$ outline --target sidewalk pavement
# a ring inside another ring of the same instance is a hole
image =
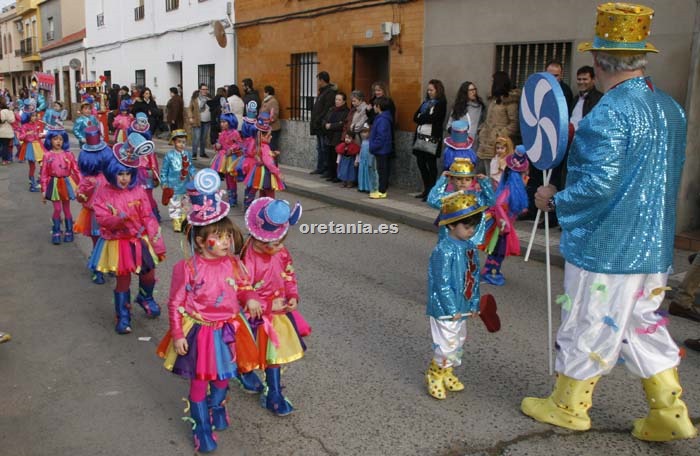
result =
[[[316,175],[309,175],[310,170],[280,164],[288,193],[328,203],[334,206],[384,219],[390,222],[405,224],[419,229],[437,232],[437,227],[433,224],[438,212],[416,197],[409,189],[389,187],[387,199],[369,199],[367,194],[360,192],[355,188],[348,189],[327,181]],[[674,249],[673,271],[669,277],[670,285],[675,286],[680,283],[689,267],[687,256],[695,252],[678,249]],[[546,262],[546,244],[545,230],[543,227],[536,230],[529,258],[535,261]],[[560,228],[549,228],[550,263],[555,266],[563,267],[565,262],[559,249]],[[522,256],[525,256],[535,221],[516,221],[515,226],[521,246]],[[162,155],[169,150],[165,140],[155,139],[157,153]],[[198,168],[207,167],[209,160],[200,159],[193,164]],[[68,121],[64,123],[67,129],[72,131],[72,123]],[[208,157],[213,157],[216,152],[207,148]],[[540,220],[544,219],[542,213]]]

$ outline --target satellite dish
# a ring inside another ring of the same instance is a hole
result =
[[[73,70],[77,70],[81,68],[81,63],[79,59],[75,58],[74,58],[69,61],[69,67]]]
[[[214,29],[214,33],[216,40],[218,44],[221,48],[225,48],[227,45],[227,39],[225,34],[225,30],[220,21],[217,20],[212,22],[212,25]]]

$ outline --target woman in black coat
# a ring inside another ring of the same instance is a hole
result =
[[[150,128],[149,128],[151,135],[153,135],[160,122],[161,117],[161,113],[153,97],[150,89],[146,87],[138,100],[134,102],[132,110],[134,116],[141,111],[147,115]]]
[[[417,125],[416,136],[419,131],[423,134],[429,135],[437,145],[435,154],[414,149],[413,153],[416,157],[417,163],[423,183],[423,192],[416,196],[426,202],[428,194],[435,184],[437,177],[437,159],[441,154],[443,134],[443,126],[447,112],[447,103],[443,83],[439,80],[434,79],[429,81],[425,100],[421,105],[414,115],[414,121]]]
[[[345,93],[339,91],[335,96],[334,106],[330,108],[323,120],[322,125],[325,135],[325,140],[328,168],[326,179],[333,182],[341,182],[337,177],[337,155],[335,150],[337,145],[343,140],[342,135],[343,127],[349,110]]]
[[[217,143],[219,134],[221,130],[219,119],[222,112],[221,99],[226,100],[226,90],[222,87],[217,89],[215,97],[208,101],[207,104],[209,106],[211,117],[210,140],[212,145]]]

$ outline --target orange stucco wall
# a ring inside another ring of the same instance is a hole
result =
[[[390,44],[389,59],[389,89],[397,107],[398,127],[403,130],[413,130],[412,116],[422,98],[423,23],[424,11],[423,1],[414,1],[403,4],[389,4],[339,12],[306,19],[290,19],[275,23],[243,26],[237,29],[238,51],[237,65],[239,80],[250,77],[261,94],[263,85],[272,85],[282,106],[283,117],[287,117],[286,109],[289,103],[291,53],[317,52],[320,70],[328,71],[332,81],[338,85],[339,89],[349,94],[352,89],[353,61],[353,46],[385,45],[379,26],[383,22],[401,23],[401,34]],[[236,0],[235,5],[236,24],[265,17],[282,15],[326,6],[341,5],[349,2],[321,0],[291,0],[283,3],[278,0]],[[368,38],[369,30],[372,36]]]

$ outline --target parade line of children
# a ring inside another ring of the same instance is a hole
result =
[[[157,266],[165,258],[166,250],[152,189],[161,184],[163,192],[162,203],[167,206],[175,232],[183,232],[189,249],[173,269],[167,308],[170,328],[156,349],[167,370],[190,380],[188,408],[195,450],[205,453],[217,449],[216,431],[223,431],[230,425],[226,405],[230,379],[246,392],[261,395],[261,405],[280,417],[294,412],[292,404],[282,393],[281,366],[301,359],[307,347],[303,340],[312,330],[297,309],[300,301],[291,253],[283,246],[290,227],[299,221],[303,208],[275,198],[275,191],[285,188],[274,159],[279,152],[271,150],[269,116],[257,116],[255,102],[249,105],[243,137],[237,133],[236,119],[225,106],[221,118],[222,130],[211,167],[194,172],[184,130],[174,130],[160,172],[146,118],[129,116],[129,106],[124,106],[113,148],[106,143],[89,105],[81,107],[81,115],[75,122],[74,134],[81,147],[76,161],[60,116],[49,124],[38,120],[34,103],[22,105],[19,159],[29,162],[29,192],[41,192],[43,203],[52,203],[51,244],[71,243],[75,232],[91,238],[93,248],[88,261],[89,276],[94,284],[104,284],[110,275],[116,280],[113,295],[115,330],[119,335],[132,333],[132,302],[138,303],[147,318],[159,318],[162,309],[154,296]],[[230,208],[237,206],[237,183],[245,184],[245,224],[249,235],[246,241],[242,230],[228,218]],[[76,200],[83,206],[74,224],[69,201]],[[138,275],[138,292],[132,301],[131,275]],[[228,191],[219,190],[224,178]]]

